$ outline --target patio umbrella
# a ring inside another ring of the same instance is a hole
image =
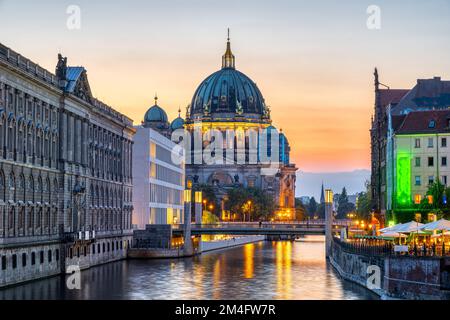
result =
[[[444,236],[450,236],[450,231],[448,231],[442,234],[437,234],[431,235],[431,238],[436,238]]]
[[[444,237],[445,231],[450,231],[450,221],[448,220],[442,219],[437,221],[436,221],[426,224],[421,227],[422,230],[429,231],[438,231],[438,230],[442,231],[441,237],[442,235],[442,240],[444,240]],[[443,244],[443,256],[445,253],[445,249],[444,251],[445,245],[444,241]]]
[[[424,225],[421,223],[419,223],[415,221],[412,221],[401,225],[393,231],[403,233],[409,233],[416,232]]]
[[[442,220],[435,221],[421,226],[420,229],[427,231],[433,231],[437,230],[442,231],[450,231],[450,222],[449,220],[441,219]]]
[[[390,227],[386,227],[382,229],[378,230],[382,233],[387,232],[392,232],[394,231],[401,226],[402,226],[402,224],[398,224]]]
[[[392,232],[386,232],[380,235],[380,237],[385,238],[406,238],[407,236],[401,233],[390,231]]]

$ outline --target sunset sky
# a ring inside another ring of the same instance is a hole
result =
[[[292,147],[291,158],[302,171],[319,172],[365,169],[370,168],[369,131],[370,119],[373,107],[373,67],[378,66],[382,82],[394,88],[411,88],[418,78],[430,78],[434,76],[450,79],[450,0],[424,1],[399,0],[395,1],[300,1],[214,0],[108,1],[0,1],[0,42],[54,72],[58,51],[68,58],[68,65],[82,65],[86,68],[94,95],[140,123],[147,108],[153,104],[153,96],[157,91],[160,104],[173,120],[180,106],[184,113],[198,84],[207,76],[220,68],[222,55],[225,50],[227,26],[231,29],[231,45],[236,58],[236,68],[246,74],[256,82],[272,112],[273,124],[286,133]],[[366,25],[367,16],[366,9],[371,3],[381,7],[381,30],[369,30]],[[70,30],[65,26],[68,15],[65,11],[69,5],[78,5],[81,10],[81,30]]]

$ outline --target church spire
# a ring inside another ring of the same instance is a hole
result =
[[[227,46],[225,54],[222,57],[222,69],[226,68],[230,68],[234,69],[235,67],[235,58],[231,51],[230,38],[230,32],[228,27],[228,29]]]
[[[321,193],[320,202],[321,204],[325,203],[325,199],[324,186],[322,181]]]

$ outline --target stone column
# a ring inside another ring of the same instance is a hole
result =
[[[333,235],[332,230],[334,217],[333,216],[333,207],[332,209],[333,201],[333,194],[332,190],[328,189],[324,192],[326,193],[325,202],[325,224],[326,246],[326,257],[327,259],[332,255],[331,246],[332,248]]]
[[[196,191],[195,194],[195,224],[197,224],[201,225],[202,223],[202,192],[200,191]]]
[[[191,190],[185,190],[184,195],[184,251],[184,255],[189,256],[193,255],[193,246],[191,236],[191,194],[192,196]]]

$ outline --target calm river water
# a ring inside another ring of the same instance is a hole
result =
[[[375,295],[363,288],[340,279],[333,269],[326,262],[324,256],[324,242],[317,242],[322,238],[310,237],[304,242],[262,242],[224,250],[207,253],[192,258],[173,260],[136,260],[122,261],[92,268],[81,273],[81,290],[67,290],[63,276],[54,277],[11,288],[0,290],[0,299],[235,299],[239,300],[260,299],[322,299],[326,300],[339,299],[378,299]]]

